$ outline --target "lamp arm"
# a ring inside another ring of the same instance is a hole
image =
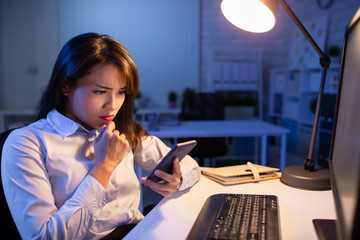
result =
[[[309,148],[308,157],[304,162],[304,166],[305,170],[307,170],[311,172],[314,171],[315,165],[315,163],[313,159],[313,155],[316,142],[316,138],[319,121],[320,116],[320,112],[322,101],[323,94],[327,70],[328,67],[323,67],[322,70],[320,85],[317,102],[312,132],[310,145]]]
[[[301,22],[289,6],[286,2],[285,0],[279,0],[280,3],[292,19],[305,36],[310,43],[316,51],[320,57],[321,58],[323,58],[325,54],[324,53],[309,33]]]
[[[285,0],[279,0],[280,3],[295,23],[301,31],[318,54],[320,58],[320,64],[322,68],[322,72],[319,91],[318,96],[313,126],[310,145],[309,149],[308,158],[305,160],[304,165],[305,170],[307,170],[311,172],[314,171],[315,165],[313,158],[313,154],[315,146],[318,126],[320,115],[321,106],[327,71],[330,65],[330,59],[328,55],[322,51],[318,45],[295,14],[286,2]]]

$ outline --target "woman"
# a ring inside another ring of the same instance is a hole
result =
[[[108,36],[91,33],[87,33],[75,37],[65,44],[58,57],[48,86],[38,106],[36,113],[36,122],[26,127],[14,130],[4,144],[1,169],[5,194],[12,216],[23,239],[99,239],[106,236],[119,226],[138,223],[143,217],[138,210],[140,198],[139,183],[134,171],[134,163],[148,171],[152,170],[160,159],[169,151],[168,147],[156,137],[148,135],[142,127],[133,121],[133,102],[138,90],[138,73],[135,65],[125,48],[118,42]],[[156,172],[164,181],[158,184],[142,177],[141,182],[164,196],[170,196],[173,192],[191,187],[198,181],[200,174],[199,167],[191,157],[187,156],[180,162],[175,158],[173,173]]]

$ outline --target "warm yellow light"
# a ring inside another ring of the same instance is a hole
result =
[[[265,32],[270,30],[274,27],[275,23],[275,15],[269,7],[265,5],[262,1],[258,0],[224,0],[221,4],[221,9],[226,19],[237,27],[247,31],[252,32],[258,33]]]

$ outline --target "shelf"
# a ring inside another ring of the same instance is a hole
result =
[[[308,125],[312,126],[314,121],[315,120],[309,121],[311,120],[307,121],[303,120],[299,120],[299,123],[302,124]]]
[[[263,100],[262,85],[262,79],[263,65],[262,56],[263,54],[261,49],[239,49],[235,51],[232,49],[223,49],[221,50],[215,50],[208,54],[206,62],[206,79],[202,85],[200,91],[203,92],[215,92],[225,97],[229,95],[235,95],[241,97],[247,95],[253,97],[257,101],[254,118],[263,119],[263,111],[262,104]]]
[[[316,106],[316,102],[321,79],[322,68],[285,69],[273,69],[270,74],[269,107],[269,116],[276,119],[277,124],[289,129],[290,131],[287,138],[287,153],[294,154],[306,158],[309,148],[314,120],[314,113]],[[323,102],[321,110],[321,115],[319,121],[319,125],[314,154],[314,160],[319,155],[319,160],[323,163],[326,156],[324,158],[324,150],[320,148],[321,142],[328,141],[331,137],[331,131],[333,123],[333,117],[340,71],[340,65],[333,65],[328,69],[324,88]]]
[[[301,96],[300,106],[299,121],[312,122],[314,121],[314,114],[316,106],[317,100],[317,94],[309,93],[302,93]]]

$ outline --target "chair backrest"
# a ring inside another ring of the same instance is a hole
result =
[[[190,93],[185,96],[183,100],[182,107],[182,111],[180,117],[181,120],[224,120],[225,112],[224,101],[222,97],[214,93]],[[227,147],[226,143],[225,138],[217,138],[190,138],[191,140],[195,139],[198,143],[196,147],[192,150],[190,155],[196,158],[198,158],[198,162],[201,167],[204,163],[204,158],[211,158],[225,155],[227,151]],[[186,141],[190,139],[179,139],[179,141]]]
[[[0,173],[0,229],[1,239],[6,239],[12,240],[21,239],[20,235],[18,231],[14,222],[6,201],[3,189],[1,174],[1,170]],[[6,139],[13,129],[0,133],[0,167],[1,165],[2,150]]]
[[[224,105],[224,101],[222,97],[214,93],[191,93],[193,94],[188,94],[184,97],[182,105],[182,111],[180,116],[181,120],[224,120],[224,115],[225,110]]]

